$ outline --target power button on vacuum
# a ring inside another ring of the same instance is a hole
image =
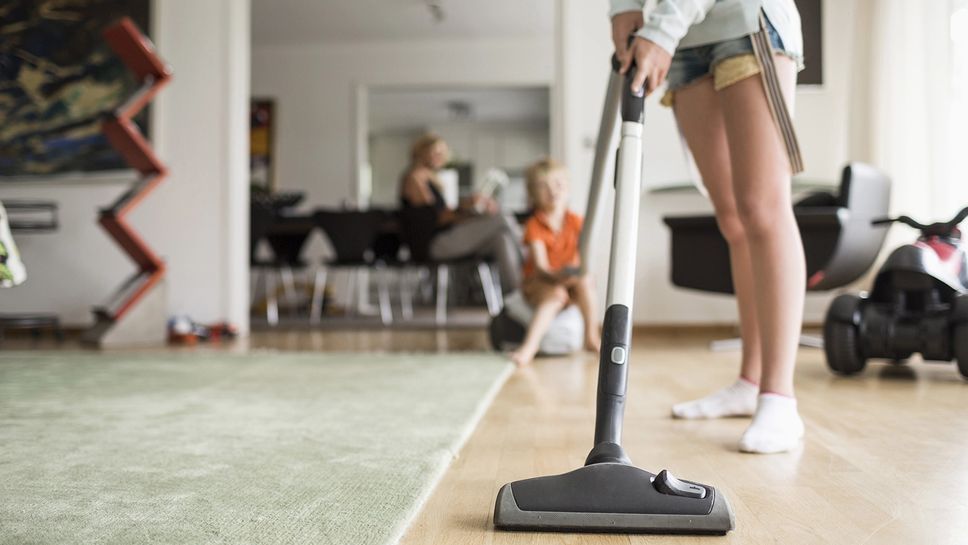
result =
[[[691,482],[681,480],[675,477],[666,470],[662,470],[653,480],[653,486],[658,492],[669,495],[698,499],[702,499],[706,497],[707,491],[705,487]]]
[[[612,363],[620,365],[626,363],[627,352],[625,348],[620,346],[616,346],[612,348],[610,356]]]

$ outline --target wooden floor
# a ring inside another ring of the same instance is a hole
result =
[[[800,404],[808,432],[802,449],[782,455],[739,454],[735,444],[749,421],[744,419],[696,422],[675,421],[667,417],[671,403],[693,397],[730,382],[736,374],[737,353],[709,353],[706,337],[667,334],[638,336],[634,344],[624,442],[635,464],[655,472],[666,467],[677,475],[716,486],[727,495],[736,513],[737,530],[724,537],[582,535],[497,532],[491,524],[495,494],[501,485],[512,480],[563,472],[579,467],[590,447],[596,378],[596,358],[588,356],[543,360],[513,375],[402,541],[403,545],[727,543],[732,544],[968,544],[968,387],[952,365],[917,363],[907,368],[873,364],[861,378],[836,378],[826,371],[821,350],[802,349],[797,374]]]
[[[669,419],[670,404],[700,395],[735,379],[738,353],[709,353],[707,343],[715,334],[665,330],[660,333],[638,334],[633,345],[624,443],[635,464],[654,472],[666,467],[678,476],[714,485],[726,494],[736,513],[737,530],[723,537],[588,535],[497,532],[491,523],[496,492],[507,481],[563,472],[579,467],[591,445],[596,378],[596,357],[589,355],[543,360],[513,374],[404,537],[402,545],[729,543],[734,544],[968,544],[968,386],[952,365],[915,363],[897,368],[874,362],[862,376],[850,379],[834,377],[825,369],[821,350],[801,349],[797,374],[798,394],[807,432],[803,448],[787,454],[762,456],[737,453],[736,442],[749,421],[742,419],[694,422]],[[486,349],[486,334],[480,330],[444,331],[337,331],[261,332],[226,348],[239,351],[263,350],[435,351]],[[13,341],[4,348],[29,348],[28,341]]]

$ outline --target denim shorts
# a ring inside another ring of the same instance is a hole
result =
[[[675,91],[708,76],[712,76],[715,90],[720,90],[751,76],[760,73],[761,69],[754,54],[752,41],[750,35],[711,44],[676,50],[667,77],[667,91],[661,102],[668,107],[672,105]],[[786,50],[779,35],[773,26],[767,20],[767,30],[774,52],[786,55],[797,62],[798,66],[802,68],[802,58]]]

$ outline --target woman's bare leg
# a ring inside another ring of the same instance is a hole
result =
[[[743,339],[742,363],[740,373],[741,379],[732,385],[700,399],[675,405],[671,413],[678,418],[711,418],[751,415],[756,407],[757,384],[760,377],[760,344],[756,313],[751,261],[747,242],[742,223],[739,218],[733,193],[730,158],[721,104],[710,77],[677,90],[675,97],[675,112],[678,124],[695,159],[704,184],[713,203],[719,228],[729,245],[732,275],[739,313],[741,335]]]
[[[757,291],[755,310],[758,319],[762,358],[761,391],[793,396],[793,372],[801,326],[805,287],[805,261],[799,231],[793,214],[790,185],[791,171],[783,144],[769,108],[763,84],[758,74],[727,87],[719,92],[728,140],[736,205],[748,243],[751,257],[752,275]],[[777,56],[776,65],[790,104],[796,76],[796,67],[791,59]]]
[[[694,157],[704,184],[711,198],[720,230],[729,245],[732,277],[737,301],[740,331],[743,342],[740,377],[753,384],[759,384],[761,369],[760,335],[756,313],[755,293],[749,247],[733,194],[732,171],[722,109],[711,78],[707,78],[676,92],[674,109],[678,124]]]
[[[791,170],[784,146],[768,105],[766,93],[760,76],[752,76],[723,89],[719,93],[723,111],[732,167],[734,192],[738,211],[747,237],[752,263],[752,276],[757,287],[756,310],[760,331],[762,364],[760,394],[752,423],[740,440],[740,450],[759,453],[785,452],[798,445],[804,429],[794,395],[793,376],[801,324],[806,282],[805,261],[799,231],[793,214],[790,184]],[[777,70],[791,105],[796,71],[793,61],[785,57],[776,57]]]

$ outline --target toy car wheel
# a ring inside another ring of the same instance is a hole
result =
[[[954,356],[960,373],[964,378],[968,379],[968,322],[962,321],[954,323],[952,344]],[[956,319],[968,313],[968,295],[960,295],[955,303],[956,309],[955,315]]]
[[[863,370],[866,365],[866,359],[863,355],[860,347],[858,326],[852,321],[844,320],[845,309],[849,309],[851,314],[859,309],[861,298],[851,295],[841,295],[834,302],[828,312],[824,327],[824,348],[828,366],[834,373],[842,375],[854,375]]]
[[[953,341],[954,353],[960,374],[966,379],[968,379],[968,324],[960,324],[955,327],[954,332],[954,337]]]

